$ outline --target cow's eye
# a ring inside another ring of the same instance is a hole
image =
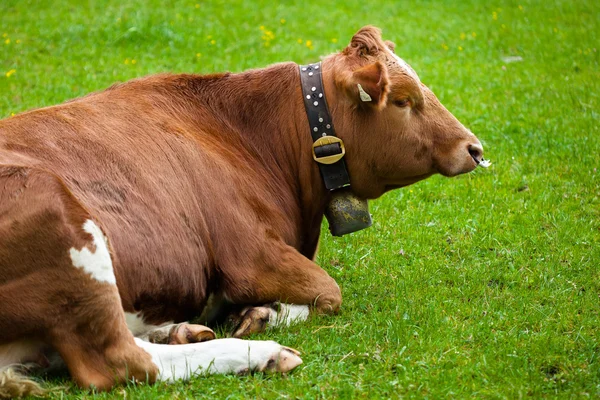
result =
[[[410,100],[407,98],[402,98],[404,99],[399,99],[394,101],[394,104],[399,107],[405,107],[409,105],[410,105]]]

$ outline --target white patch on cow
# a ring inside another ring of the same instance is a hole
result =
[[[80,251],[75,248],[69,249],[71,259],[74,266],[82,269],[98,281],[116,285],[116,280],[113,269],[112,263],[105,236],[97,225],[91,220],[87,220],[83,226],[83,230],[91,235],[96,249],[92,253],[87,247],[83,247]]]
[[[416,73],[408,63],[407,63],[402,59],[390,50],[388,50],[388,53],[395,59],[397,63],[406,73],[407,74],[412,77],[418,82],[420,82],[420,79]]]
[[[125,312],[125,317],[127,326],[130,331],[132,335],[138,337],[146,334],[154,330],[170,325],[172,325],[174,321],[170,321],[159,325],[153,325],[145,323],[141,312],[135,313]]]
[[[280,303],[280,308],[278,312],[272,309],[271,310],[269,318],[269,325],[274,327],[279,326],[288,326],[295,323],[307,320],[309,315],[309,307],[306,305],[301,305]]]
[[[290,370],[302,363],[301,359],[289,350],[273,341],[250,341],[230,338],[213,340],[207,342],[178,345],[165,345],[151,343],[135,338],[136,344],[151,355],[152,360],[159,370],[158,381],[172,381],[180,379],[189,379],[192,375],[211,374],[237,374],[252,371],[262,371],[266,369],[270,359],[286,365],[285,370]]]

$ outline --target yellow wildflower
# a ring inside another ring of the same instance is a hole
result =
[[[297,43],[302,44],[303,43],[303,39],[299,38],[298,40],[297,38]]]
[[[265,26],[263,25],[262,25],[259,27],[261,28],[259,29],[264,31],[265,30]]]
[[[131,64],[136,64],[137,61],[134,59],[132,59],[131,62]]]
[[[307,40],[305,44],[308,48],[312,50],[313,49],[313,45],[311,40]]]
[[[476,32],[472,32],[471,35],[474,39],[477,35]]]
[[[466,36],[467,35],[463,32],[460,33],[460,38],[461,40],[465,40]]]
[[[211,46],[212,45],[216,44],[216,42],[214,39],[210,41]]]
[[[7,45],[10,44],[10,40],[8,37],[5,41],[6,46]]]
[[[125,64],[129,64],[130,62],[129,58],[126,58],[124,62]]]
[[[2,37],[4,38],[8,37],[8,34],[7,33],[3,33]]]
[[[496,11],[494,11],[492,15],[493,20],[497,20],[498,19],[498,15]]]
[[[200,4],[195,4],[195,8],[198,9],[200,8]]]
[[[463,50],[463,47],[462,46],[458,46],[458,50],[461,51]]]
[[[282,18],[280,21],[281,24],[285,24],[286,22],[286,20]]]
[[[14,69],[9,70],[8,72],[6,72],[5,76],[8,78],[15,73],[16,73],[16,70]]]
[[[202,54],[200,53],[196,53],[196,57],[199,58],[203,57],[202,56]]]
[[[444,50],[448,50],[449,49],[448,45],[447,45],[444,43],[443,42],[442,47]]]
[[[11,112],[11,116],[15,116],[15,113],[13,112]]]
[[[270,46],[271,42],[275,37],[274,33],[272,31],[268,30],[261,26],[261,30],[263,31],[263,36],[261,37],[264,42],[263,43],[266,47]]]
[[[333,43],[337,43],[338,41],[338,39],[336,38],[332,38],[331,41]]]
[[[18,39],[14,42],[17,44],[20,44],[21,42],[22,41]]]
[[[523,6],[522,5],[518,5],[519,10],[523,11]]]

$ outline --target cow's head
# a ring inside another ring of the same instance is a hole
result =
[[[338,134],[345,142],[347,151],[346,160],[350,173],[353,190],[361,197],[374,198],[391,189],[409,185],[436,173],[452,176],[472,171],[483,158],[483,149],[478,139],[453,116],[421,81],[413,69],[394,53],[394,43],[382,41],[379,29],[369,26],[358,31],[347,48],[341,53],[333,55],[324,62],[324,74],[329,74],[326,84],[329,88],[327,96]]]

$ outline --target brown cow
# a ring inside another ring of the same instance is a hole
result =
[[[298,64],[285,63],[237,74],[153,76],[124,83],[64,104],[23,113],[0,122],[0,366],[32,362],[46,365],[48,348],[60,354],[78,386],[106,389],[129,379],[147,381],[180,379],[196,373],[239,373],[247,370],[287,372],[301,363],[298,352],[273,342],[215,339],[209,328],[182,323],[200,315],[207,324],[226,313],[225,305],[253,306],[242,311],[235,337],[307,317],[310,312],[335,313],[342,302],[338,284],[312,260],[317,247],[324,209],[330,197],[312,155],[312,140],[301,91]],[[448,177],[472,171],[482,160],[482,147],[476,137],[449,113],[406,63],[394,54],[392,42],[383,42],[378,29],[367,26],[355,34],[345,51],[325,57],[321,65],[324,89],[337,136],[344,141],[352,193],[363,199],[375,199],[389,190],[409,185],[438,172]],[[0,376],[4,396],[28,392],[28,382],[16,380],[7,368]],[[283,301],[278,307],[260,306]]]

